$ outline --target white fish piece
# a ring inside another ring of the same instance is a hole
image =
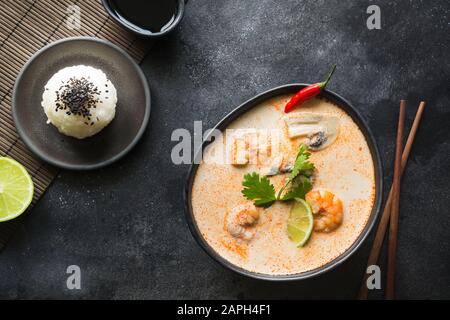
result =
[[[258,163],[264,163],[269,161],[272,155],[272,150],[271,137],[264,133],[262,133],[258,135],[257,143]]]
[[[306,143],[311,150],[320,150],[325,148],[332,144],[336,140],[339,130],[339,120],[337,117],[312,113],[296,113],[285,116],[284,120],[286,124],[289,138],[305,137],[309,138]]]
[[[245,138],[246,137],[234,137],[233,140],[231,148],[231,162],[233,165],[237,165],[239,166],[248,164],[249,160],[249,155],[248,144]]]
[[[257,138],[257,130],[248,128],[250,129],[237,129],[231,136],[232,142],[231,146],[230,155],[231,164],[238,166],[243,166],[256,161],[257,153],[257,141],[255,141]]]

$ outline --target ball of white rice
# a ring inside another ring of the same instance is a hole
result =
[[[83,65],[78,65],[64,68],[60,70],[52,76],[45,86],[41,104],[48,119],[47,123],[51,123],[62,133],[66,135],[81,139],[94,135],[100,131],[112,121],[115,115],[115,110],[117,102],[117,93],[114,86],[102,70]]]

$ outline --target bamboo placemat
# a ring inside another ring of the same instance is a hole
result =
[[[22,67],[35,51],[49,43],[62,38],[73,36],[91,36],[106,39],[125,49],[129,54],[139,62],[143,59],[147,49],[145,43],[116,24],[107,14],[102,5],[100,0],[5,0],[1,0],[2,6],[0,13],[0,135],[0,156],[8,156],[18,161],[26,167],[33,179],[35,190],[33,201],[28,212],[18,218],[8,222],[0,223],[0,251],[2,250],[31,208],[43,194],[58,172],[56,168],[41,162],[31,154],[18,136],[13,121],[11,113],[11,96],[15,80]],[[73,30],[69,29],[68,18],[73,12],[67,9],[72,5],[76,5],[80,8],[81,28]]]

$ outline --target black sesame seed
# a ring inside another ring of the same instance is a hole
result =
[[[77,78],[73,77],[61,86],[59,91],[56,91],[56,104],[57,108],[66,110],[68,107],[70,111],[66,114],[72,114],[87,117],[91,116],[89,109],[96,106],[95,105],[98,101],[99,90],[93,83],[83,78]]]

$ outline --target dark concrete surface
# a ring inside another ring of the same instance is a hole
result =
[[[194,120],[204,120],[204,128],[211,127],[227,113],[242,102],[260,92],[285,83],[319,81],[334,62],[339,66],[329,87],[350,100],[364,116],[376,136],[384,164],[385,186],[390,186],[398,105],[401,98],[408,99],[407,124],[408,131],[419,101],[424,98],[428,103],[402,185],[398,256],[397,291],[398,298],[450,298],[450,217],[450,127],[449,4],[448,0],[422,1],[341,1],[336,0],[284,1],[190,0],[180,30],[155,44],[142,65],[152,89],[153,108],[149,127],[140,143],[125,159],[105,169],[93,172],[62,172],[0,256],[0,298],[101,298],[105,299],[230,298],[355,298],[374,233],[356,254],[339,268],[318,278],[302,282],[272,283],[247,279],[223,268],[208,257],[193,240],[184,219],[182,193],[188,167],[171,164],[171,131],[181,127],[192,130]],[[82,289],[70,291],[66,287],[66,267],[72,264],[80,265],[82,273]],[[381,6],[382,30],[366,29],[366,9],[371,3]],[[381,289],[370,294],[372,298],[384,297]]]

